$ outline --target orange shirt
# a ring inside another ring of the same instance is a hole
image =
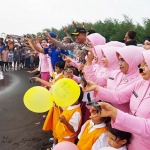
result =
[[[92,127],[90,123],[90,119],[86,124],[83,132],[82,133],[82,134],[77,145],[79,149],[80,150],[91,150],[93,145],[102,133],[106,132],[106,126],[105,126],[101,128],[97,128],[94,130],[90,132],[89,132]]]
[[[56,126],[56,132],[55,130],[56,135],[56,138],[61,139],[67,136],[74,137],[76,137],[78,131],[74,133],[69,130],[65,125],[66,124],[64,124],[59,121],[58,122]],[[69,123],[69,121],[72,117],[75,112],[79,112],[81,115],[81,110],[80,105],[79,107],[69,110],[65,109],[62,113],[62,114],[66,119],[68,121]],[[78,130],[81,124],[81,119],[78,127]]]

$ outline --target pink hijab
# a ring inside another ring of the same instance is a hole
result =
[[[119,61],[116,55],[116,51],[120,48],[119,47],[110,46],[102,48],[101,52],[102,50],[102,52],[106,57],[108,61],[109,62],[107,67],[108,69],[112,69],[116,70],[119,69]]]
[[[130,74],[138,70],[138,66],[143,60],[142,50],[143,52],[145,49],[141,47],[133,46],[126,46],[117,50],[117,56],[119,56],[119,54],[122,56],[129,66],[128,73],[126,74]]]
[[[95,52],[98,58],[98,60],[97,64],[101,66],[102,66],[102,60],[101,62],[102,57],[102,53],[101,49],[106,46],[104,45],[96,45],[98,46],[94,46]]]
[[[144,59],[147,64],[149,69],[150,69],[150,50],[146,51],[144,51],[142,52],[144,57]]]
[[[92,44],[93,46],[100,45],[104,45],[106,43],[106,39],[101,35],[98,33],[94,33],[89,35],[88,34],[87,38]]]
[[[125,47],[126,45],[124,43],[116,41],[112,41],[105,44],[107,46],[112,46],[121,47]]]

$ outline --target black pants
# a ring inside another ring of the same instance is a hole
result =
[[[25,66],[26,68],[30,68],[30,58],[26,58],[25,62]]]
[[[3,69],[5,66],[5,70],[8,69],[8,62],[3,62]]]

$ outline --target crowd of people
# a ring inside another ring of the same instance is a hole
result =
[[[39,75],[32,78],[36,81],[41,83],[42,86],[51,92],[54,84],[63,78],[69,78],[77,82],[80,87],[80,95],[76,102],[67,108],[62,108],[54,104],[47,114],[43,127],[44,132],[52,130],[53,134],[49,141],[53,143],[52,149],[56,150],[55,147],[59,142],[68,141],[76,144],[79,150],[99,150],[104,147],[112,147],[121,150],[150,150],[150,112],[149,108],[150,100],[150,36],[146,37],[142,47],[136,43],[136,32],[131,30],[127,32],[123,40],[113,41],[107,43],[104,37],[92,29],[87,32],[84,27],[77,27],[74,23],[75,31],[70,36],[66,29],[64,29],[66,36],[61,41],[54,32],[50,32],[44,31],[42,36],[30,35],[26,35],[23,39],[17,39],[17,41],[11,38],[11,36],[7,36],[5,40],[1,39],[0,46],[0,66],[2,71],[15,70],[26,67],[30,69],[29,74],[35,73]]]

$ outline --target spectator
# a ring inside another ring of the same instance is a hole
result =
[[[137,41],[135,39],[136,36],[136,32],[132,30],[131,30],[127,32],[124,39],[125,40],[125,44],[128,45],[126,46],[133,45],[137,46]]]

